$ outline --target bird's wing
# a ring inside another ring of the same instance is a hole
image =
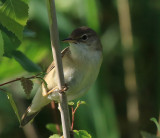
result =
[[[43,106],[47,105],[51,100],[47,98],[42,96],[43,87],[43,83],[42,85],[42,89],[39,89],[36,94],[32,101],[32,104],[28,107],[26,111],[22,117],[21,122],[21,126],[23,126],[27,124],[29,122],[37,115],[41,108],[43,108]],[[52,71],[54,72],[54,70],[53,70],[55,66],[54,62],[54,60],[48,68],[46,72],[47,73],[45,77],[47,80],[48,76],[47,75]],[[69,51],[70,53],[69,47],[66,48],[61,52],[62,56],[63,59],[64,55],[68,53]]]
[[[55,66],[54,60],[47,69],[46,73],[48,74]],[[69,48],[70,47],[66,47],[61,53],[62,59],[64,56],[64,55],[70,51]]]

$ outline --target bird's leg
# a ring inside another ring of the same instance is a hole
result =
[[[65,82],[65,84],[66,85],[62,86],[62,89],[58,91],[61,92],[59,93],[64,92],[68,90],[68,86]]]
[[[68,90],[68,87],[66,83],[65,86],[64,85],[60,91],[57,85],[56,87],[55,87],[46,93],[42,95],[44,96],[47,96],[53,92],[61,92],[59,93],[64,92]]]
[[[47,92],[47,91],[44,93],[42,93],[43,96],[47,96],[48,95],[57,89],[59,88],[57,87],[54,88]]]

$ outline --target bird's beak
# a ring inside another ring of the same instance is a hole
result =
[[[77,42],[76,41],[75,39],[69,38],[65,38],[67,39],[62,40],[62,42],[73,43]]]

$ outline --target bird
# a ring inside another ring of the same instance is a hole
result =
[[[68,101],[71,101],[80,97],[84,95],[89,89],[95,81],[96,80],[99,73],[103,58],[103,50],[102,45],[100,39],[97,34],[94,30],[86,26],[82,26],[72,31],[72,32],[67,39],[61,40],[64,42],[69,43],[69,46],[62,51],[61,53],[62,57],[62,61],[64,76],[65,83],[67,87],[66,91],[65,92],[67,96]],[[54,61],[53,61],[46,71],[46,75],[44,76],[44,80],[45,80],[47,84],[48,90],[46,88],[44,83],[42,83],[39,89],[36,93],[33,99],[31,104],[23,115],[21,119],[21,127],[25,126],[27,124],[33,120],[36,115],[40,112],[40,110],[52,101],[60,102],[59,101],[59,93],[57,90],[58,85],[57,82],[57,76],[56,74]],[[44,93],[49,93],[45,96]]]

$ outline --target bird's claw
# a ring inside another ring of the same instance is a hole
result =
[[[66,92],[68,89],[68,87],[66,83],[62,88],[62,89],[58,91],[61,93]]]
[[[54,88],[48,91],[47,93],[43,94],[43,96],[47,96],[51,94],[53,92],[57,92],[62,93],[67,91],[68,89],[68,87],[66,83],[64,87],[63,85],[61,90],[60,91],[57,85],[55,88]]]

